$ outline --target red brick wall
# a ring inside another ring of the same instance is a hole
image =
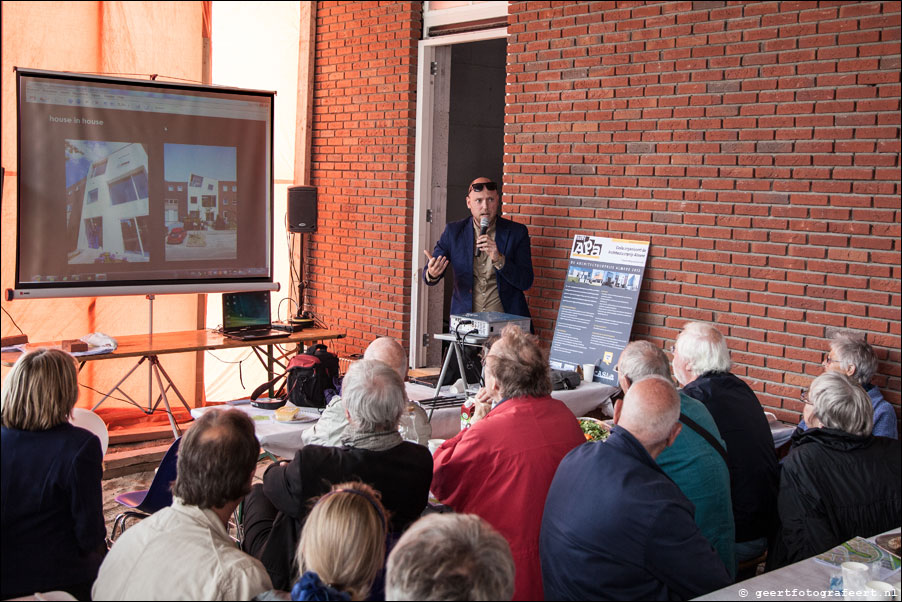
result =
[[[341,354],[361,352],[374,336],[388,335],[405,342],[409,328],[414,146],[417,41],[421,38],[422,24],[420,2],[317,2],[312,163],[312,185],[318,186],[318,231],[310,237],[306,261],[309,283],[308,298],[316,315],[329,326],[347,332],[347,340],[331,345]]]
[[[833,331],[847,329],[866,331],[881,360],[876,382],[899,411],[900,395],[900,6],[899,2],[662,2],[511,2],[509,21],[505,186],[506,209],[531,228],[537,279],[528,297],[542,335],[550,340],[574,233],[651,240],[651,252],[633,335],[669,346],[686,320],[714,321],[728,336],[737,372],[782,419],[796,420],[801,409],[798,394],[822,370],[820,363]]]

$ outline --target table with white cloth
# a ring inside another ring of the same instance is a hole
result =
[[[208,411],[216,411],[232,408],[240,410],[248,414],[254,422],[256,436],[262,448],[269,453],[286,458],[292,458],[297,450],[301,448],[304,444],[301,438],[301,433],[315,424],[317,420],[314,414],[318,415],[319,411],[313,408],[299,408],[302,413],[309,414],[312,419],[308,421],[282,422],[275,420],[275,411],[256,408],[248,403],[237,403],[233,402],[192,409],[191,414],[194,419],[198,418]]]
[[[578,417],[584,416],[591,411],[598,409],[607,417],[613,417],[613,403],[610,398],[619,392],[619,388],[595,382],[583,382],[577,388],[570,390],[552,391],[552,397],[561,401]],[[440,407],[435,410],[430,421],[432,428],[432,437],[438,439],[448,439],[460,431],[461,402],[452,407]],[[406,386],[409,399],[420,402],[426,407],[429,399],[434,398],[435,392],[433,388],[408,382]]]
[[[207,411],[232,407],[242,410],[251,416],[254,422],[257,437],[263,449],[275,455],[286,458],[292,458],[297,450],[304,446],[301,436],[302,432],[316,423],[315,421],[285,423],[274,420],[274,410],[266,410],[255,408],[249,403],[233,402],[224,404],[192,409],[191,414],[196,419]],[[618,392],[618,388],[600,383],[587,383],[583,382],[575,390],[553,391],[552,396],[566,404],[576,417],[583,416],[592,410],[599,409],[607,416],[613,416],[611,396]],[[435,410],[431,419],[432,437],[438,439],[446,439],[454,436],[460,429],[460,403],[452,407],[442,407]],[[435,392],[433,388],[408,382],[406,386],[408,398],[418,402],[434,398]],[[301,411],[313,416],[318,410],[303,407]]]
[[[840,567],[830,565],[812,557],[707,594],[695,600],[743,601],[764,599],[805,600],[842,599],[842,594],[831,590],[831,577],[842,573]],[[900,574],[898,557],[894,560],[888,553],[882,552],[883,564],[879,571],[878,579],[890,583],[898,582]],[[828,554],[847,548],[856,541],[854,539],[833,549]],[[849,555],[850,560],[864,561],[856,556],[854,549]],[[872,544],[877,536],[866,538]],[[887,532],[899,532],[898,527]],[[868,598],[858,597],[863,600]]]

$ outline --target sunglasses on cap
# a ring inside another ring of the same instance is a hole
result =
[[[489,191],[497,191],[497,183],[489,181],[489,182],[477,183],[471,184],[470,189],[476,192],[481,192],[484,188]]]

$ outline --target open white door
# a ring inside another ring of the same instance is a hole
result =
[[[444,294],[442,284],[427,288],[420,275],[426,261],[423,249],[431,252],[446,224],[449,121],[451,74],[451,47],[456,44],[504,38],[508,35],[505,27],[487,30],[450,35],[419,41],[418,68],[413,228],[410,347],[410,366],[439,365],[441,349],[431,336],[441,331]]]

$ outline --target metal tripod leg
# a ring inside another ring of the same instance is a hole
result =
[[[174,417],[166,395],[167,391],[171,389],[177,396],[185,408],[190,412],[191,409],[173,381],[162,366],[157,355],[147,355],[142,357],[128,373],[117,382],[91,410],[94,411],[108,398],[117,391],[125,397],[128,402],[140,409],[147,415],[153,414],[162,400],[176,439],[180,435],[180,431]],[[150,362],[150,373],[155,375],[160,394],[155,403],[152,402],[152,387],[148,391],[147,409],[143,407],[124,391],[121,386],[146,360]],[[164,378],[167,385],[163,386]]]
[[[469,386],[466,375],[463,359],[463,351],[459,342],[451,342],[446,353],[442,368],[436,386],[434,393],[434,398],[437,399],[440,395],[440,390],[446,374],[451,364],[452,356],[456,357],[461,377],[464,384],[464,394],[466,395]],[[428,419],[430,422],[435,409],[435,404],[433,403],[429,413]]]
[[[171,386],[187,409],[190,410],[176,387],[160,365],[159,360],[157,356],[150,356],[151,367],[156,377],[157,383],[160,390],[160,395],[165,407],[168,418],[174,433],[175,438],[181,437],[181,433],[175,420],[166,395],[166,388],[164,388],[161,376],[161,372],[165,376],[169,386]],[[158,400],[156,405],[151,409],[151,413],[155,410],[160,401]]]
[[[102,399],[93,406],[92,411],[96,411],[99,406],[116,391],[118,390],[127,397],[130,402],[140,408],[140,405],[129,397],[127,393],[120,389],[121,384],[131,376],[143,362],[149,358],[149,356],[143,356],[127,374],[112,388],[104,395]]]

